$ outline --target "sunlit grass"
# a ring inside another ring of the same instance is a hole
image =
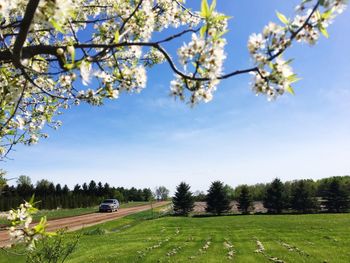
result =
[[[349,262],[350,256],[350,214],[321,214],[299,215],[265,215],[212,217],[198,218],[166,217],[150,220],[152,213],[150,210],[107,223],[81,230],[82,235],[78,248],[70,258],[69,262],[190,262],[270,262],[274,260],[281,260],[285,262]],[[2,253],[0,258],[0,262],[23,262],[22,257],[9,257]],[[261,253],[256,253],[257,248],[257,240],[263,244],[265,250]],[[98,228],[103,231],[92,231]]]

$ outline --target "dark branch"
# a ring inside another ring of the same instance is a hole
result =
[[[30,0],[28,4],[27,5],[25,13],[22,21],[21,24],[19,33],[14,44],[13,53],[13,62],[16,67],[19,67],[21,63],[20,61],[22,56],[22,49],[28,34],[30,27],[31,24],[35,14],[35,12],[39,4],[40,0]]]

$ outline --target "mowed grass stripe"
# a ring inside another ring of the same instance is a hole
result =
[[[279,258],[285,262],[296,262],[315,263],[323,262],[346,263],[350,262],[350,214],[321,214],[299,215],[272,215],[228,216],[199,218],[165,217],[153,220],[143,220],[150,217],[150,210],[133,215],[97,226],[91,227],[82,231],[92,231],[98,228],[104,229],[105,233],[101,235],[83,235],[78,248],[70,258],[68,262],[76,263],[81,262],[188,262],[271,262],[268,256]],[[24,262],[24,258],[18,257],[14,259],[0,251],[0,262]],[[233,258],[227,258],[228,249],[224,245],[225,240],[232,244],[235,252]],[[261,241],[265,248],[265,256],[261,253],[255,253],[257,240]],[[203,250],[204,246],[209,239],[211,243],[208,248]],[[149,248],[158,244],[162,243],[151,250]]]

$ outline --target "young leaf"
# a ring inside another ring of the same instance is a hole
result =
[[[120,35],[119,30],[116,30],[115,34],[114,35],[114,43],[117,44],[119,43],[119,39]]]
[[[289,82],[290,83],[294,83],[300,80],[300,78],[298,78],[296,74],[292,74],[294,75],[291,75],[287,78]]]
[[[289,85],[286,89],[286,91],[293,95],[295,95],[294,89],[290,86]]]
[[[55,20],[51,19],[49,20],[51,21],[49,21],[56,30],[63,34],[65,34],[65,32],[62,28]]]
[[[207,25],[205,25],[201,27],[200,32],[200,36],[203,37],[204,37],[205,34],[207,30]]]
[[[210,13],[209,5],[208,4],[207,0],[202,0],[201,7],[201,13],[202,17],[206,18],[209,17]]]
[[[321,25],[319,25],[319,29],[322,34],[327,38],[329,38],[329,35],[327,29]]]
[[[281,13],[277,11],[276,12],[277,16],[282,23],[287,24],[289,23],[288,19]]]
[[[324,12],[321,16],[322,18],[326,20],[330,18],[333,13],[333,10],[331,9],[327,10],[329,11]]]
[[[213,0],[211,5],[210,8],[210,13],[212,13],[216,7],[216,0]]]

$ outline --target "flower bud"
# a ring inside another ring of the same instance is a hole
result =
[[[59,55],[63,55],[64,54],[64,50],[62,48],[58,48],[56,51],[57,54]]]
[[[75,52],[75,48],[72,46],[67,46],[67,51],[71,54]]]

